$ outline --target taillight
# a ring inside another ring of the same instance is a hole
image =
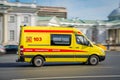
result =
[[[22,46],[20,46],[20,55],[24,55],[23,54],[24,47]]]

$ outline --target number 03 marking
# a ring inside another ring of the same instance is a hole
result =
[[[42,38],[40,37],[36,37],[35,36],[34,41],[42,41]]]

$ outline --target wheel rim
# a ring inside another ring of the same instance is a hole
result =
[[[95,57],[91,57],[90,62],[92,65],[96,65],[98,63],[98,59]]]
[[[42,60],[40,59],[36,59],[35,62],[36,67],[37,66],[41,66],[42,64]]]

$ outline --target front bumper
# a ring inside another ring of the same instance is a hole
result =
[[[100,62],[105,60],[105,56],[99,56],[99,60]]]

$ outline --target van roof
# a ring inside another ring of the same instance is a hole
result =
[[[82,32],[76,29],[77,28],[69,27],[64,27],[60,26],[62,27],[58,27],[48,26],[49,27],[43,26],[24,26],[26,27],[22,27],[24,28],[24,32],[55,32],[68,33],[79,33],[77,32],[81,33]]]

